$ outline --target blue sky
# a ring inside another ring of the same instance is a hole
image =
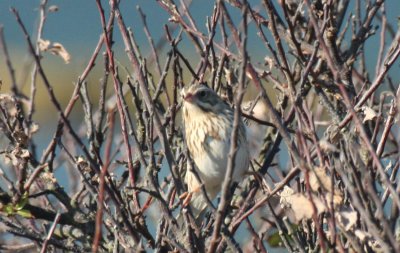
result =
[[[50,55],[45,55],[44,63],[49,69],[50,74],[60,78],[60,70],[64,73],[62,81],[68,86],[74,81],[86,65],[89,58],[102,32],[98,9],[95,1],[81,0],[49,0],[48,6],[57,5],[60,11],[53,13],[49,13],[44,27],[43,38],[55,42],[61,43],[70,52],[72,59],[70,64],[65,65],[61,59]],[[29,56],[26,46],[26,42],[9,8],[13,6],[18,10],[23,21],[29,31],[34,35],[37,28],[39,13],[38,7],[40,0],[0,0],[0,23],[4,28],[5,39],[16,70],[18,79],[22,82],[28,79],[29,72],[26,67]],[[147,17],[148,26],[155,42],[165,37],[164,24],[169,24],[167,12],[154,0],[131,0],[127,1],[121,0],[121,9],[126,23],[133,31],[142,51],[145,56],[149,54],[149,46],[143,30],[142,23],[136,7],[140,6]],[[205,23],[206,17],[212,13],[214,1],[193,0],[190,11],[200,30],[206,33]],[[249,36],[248,49],[253,62],[261,62],[270,53],[257,37],[254,25],[249,27]],[[375,74],[374,66],[378,52],[379,34],[369,40],[366,45],[367,59],[367,64],[372,74]],[[388,0],[385,5],[389,23],[396,31],[398,26],[398,17],[400,13],[400,0]],[[120,60],[125,61],[123,46],[117,28],[114,39],[115,40],[116,54]],[[180,45],[180,49],[186,49],[186,55],[195,62],[197,56],[190,44],[183,41]],[[0,60],[0,77],[3,81],[3,92],[7,85],[7,77],[4,61]],[[227,5],[235,22],[239,22],[240,13]],[[258,0],[252,0],[251,3],[265,15],[264,9]],[[107,13],[108,1],[102,1]],[[398,63],[395,72],[399,78]],[[165,51],[160,55],[165,57]],[[379,28],[376,33],[381,33]],[[350,3],[354,5],[355,0]],[[194,58],[189,56],[193,54]]]

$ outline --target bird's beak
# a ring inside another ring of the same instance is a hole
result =
[[[192,101],[194,96],[193,95],[192,93],[188,93],[184,95],[183,99],[187,102],[191,102]]]

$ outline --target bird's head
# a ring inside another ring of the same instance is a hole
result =
[[[203,84],[196,84],[188,87],[182,90],[181,94],[183,101],[185,107],[190,110],[200,110],[203,112],[210,112],[219,113],[228,106],[218,95],[215,91]]]

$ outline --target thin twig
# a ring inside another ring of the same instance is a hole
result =
[[[58,211],[55,217],[52,225],[45,240],[43,242],[42,248],[40,252],[43,253],[45,253],[46,252],[49,241],[51,238],[54,232],[58,222],[60,218],[60,214]]]

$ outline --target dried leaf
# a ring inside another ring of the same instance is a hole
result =
[[[56,42],[52,43],[48,40],[39,39],[38,44],[40,51],[48,51],[54,55],[57,55],[61,57],[67,65],[70,61],[71,57],[70,55],[61,43]]]
[[[227,68],[224,68],[225,79],[226,79],[228,84],[232,84],[233,82],[233,74],[231,70]]]
[[[9,164],[10,160],[13,166],[25,165],[27,161],[30,157],[31,156],[29,150],[21,148],[22,147],[17,146],[10,152],[9,153],[5,153],[5,155],[7,159],[5,159],[7,164],[8,162]]]
[[[81,156],[80,155],[77,159],[77,161],[76,161],[78,165],[82,165],[80,164],[84,163],[86,164],[87,163],[85,159]]]
[[[344,229],[346,231],[348,231],[353,228],[357,221],[357,212],[353,211],[342,211],[337,213],[336,214],[336,218],[339,223]]]
[[[318,192],[320,188],[328,192],[330,192],[332,188],[332,184],[331,179],[327,173],[326,173],[324,168],[318,167],[319,168],[315,168],[310,174],[310,178],[309,180],[311,189],[316,192]]]
[[[365,117],[364,117],[363,122],[364,124],[367,120],[368,121],[372,120],[378,116],[376,112],[371,108],[367,106],[363,106],[362,109],[364,113]]]
[[[297,193],[292,196],[291,201],[291,209],[293,210],[296,220],[299,221],[304,219],[308,219],[312,218],[313,212],[314,214],[313,207],[313,203],[315,206],[317,210],[317,214],[323,213],[326,209],[326,208],[322,201],[315,195],[313,195],[313,202],[309,199],[305,196],[302,194]]]
[[[294,194],[294,190],[287,186],[284,186],[283,190],[279,193],[280,197],[280,203],[282,208],[290,207],[290,197]]]
[[[372,159],[370,152],[366,147],[365,145],[361,145],[359,150],[359,154],[360,158],[365,165],[367,165]]]
[[[39,39],[38,42],[39,50],[42,51],[47,51],[51,43],[49,40],[47,40]]]
[[[333,204],[335,207],[341,205],[342,205],[343,201],[343,193],[336,189],[334,190],[333,199]],[[332,194],[330,191],[326,196],[327,202],[330,203],[332,202]]]
[[[328,153],[334,153],[339,152],[339,149],[334,145],[328,141],[326,140],[321,140],[319,143],[320,148],[325,152]]]
[[[7,165],[9,165],[12,161],[11,157],[9,155],[5,155],[4,159],[4,163]]]
[[[377,240],[374,239],[368,232],[357,229],[355,232],[355,236],[359,238],[361,242],[367,242],[370,247],[372,248],[373,252],[384,252],[383,248],[382,247]]]
[[[341,130],[339,128],[336,124],[331,124],[333,125],[328,126],[327,131],[326,131],[329,137],[329,141],[334,144],[337,144],[342,136]]]
[[[386,252],[382,247],[380,243],[376,240],[375,239],[371,239],[368,243],[371,248],[372,248],[373,252],[380,253]]]
[[[60,56],[64,61],[67,65],[70,61],[70,55],[67,51],[62,44],[56,42],[52,45],[54,46],[48,50],[52,53],[52,54]]]
[[[290,208],[294,215],[296,222],[297,222],[303,219],[311,219],[314,212],[313,205],[314,204],[317,210],[317,214],[324,212],[326,208],[322,201],[315,195],[313,193],[312,198],[313,202],[306,196],[303,194],[298,193],[294,193],[293,189],[287,186],[286,185],[280,194],[280,203],[283,208]]]
[[[45,172],[43,173],[42,174],[42,179],[45,180],[45,181],[53,184],[57,182],[56,178],[55,178],[53,173],[49,172]]]
[[[325,169],[319,167],[314,170],[314,171],[310,173],[310,178],[309,180],[311,189],[315,192],[320,192],[321,189],[324,194],[325,192],[325,198],[328,204],[332,202],[332,196],[333,198],[333,202],[334,206],[338,206],[338,205],[342,204],[343,198],[343,194],[338,189],[334,189],[333,196],[332,193],[332,184],[330,176],[326,173]]]
[[[366,232],[359,229],[356,229],[354,233],[356,237],[358,237],[360,240],[361,241],[363,242],[370,236],[369,233]]]
[[[57,12],[59,9],[60,8],[56,5],[51,5],[50,7],[49,5],[48,12]]]
[[[268,69],[272,69],[273,68],[275,64],[274,65],[275,60],[274,62],[273,58],[267,56],[267,57],[264,58],[265,65],[266,65],[270,68]]]
[[[13,136],[16,140],[21,146],[26,146],[28,143],[29,138],[28,137],[22,129],[18,129],[20,130],[16,130],[13,132]]]
[[[32,123],[30,126],[30,133],[32,134],[38,132],[39,128],[39,125],[36,123]]]
[[[389,172],[391,169],[393,165],[391,159],[385,168],[385,172]]]
[[[9,94],[0,94],[0,101],[4,102],[3,101],[3,100],[10,101],[14,100],[13,99],[11,95]]]
[[[29,158],[30,156],[29,150],[25,149],[21,149],[20,156],[22,158]]]

